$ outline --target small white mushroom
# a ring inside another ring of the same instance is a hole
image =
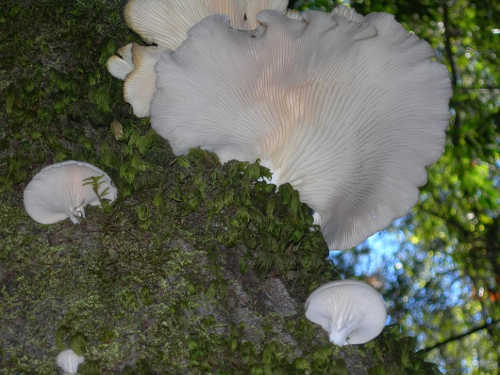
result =
[[[311,321],[319,325],[328,332],[330,342],[340,346],[365,343],[377,337],[383,329],[386,321],[386,310],[382,296],[373,288],[365,283],[353,280],[344,280],[327,283],[315,290],[308,298],[305,305],[305,316]]]
[[[130,43],[118,50],[118,54],[109,58],[106,65],[110,74],[119,79],[124,80],[123,93],[125,101],[131,104],[134,114],[138,117],[145,117],[149,115],[150,105],[152,99],[155,92],[156,73],[154,68],[162,52],[166,49],[160,47],[152,46],[143,46],[136,43]]]
[[[42,224],[51,224],[65,219],[69,217],[74,224],[79,223],[81,218],[85,218],[85,207],[88,203],[93,206],[100,206],[100,200],[94,191],[92,184],[87,184],[86,178],[95,177],[100,177],[98,192],[101,198],[113,202],[117,196],[117,190],[108,175],[97,167],[87,163],[76,161],[66,161],[46,167],[36,174],[24,190],[24,207],[31,218]]]
[[[127,75],[133,71],[134,67],[132,55],[132,43],[129,43],[118,50],[116,55],[109,58],[106,65],[108,70],[113,77],[123,80],[127,77]]]
[[[177,48],[187,36],[187,31],[204,17],[214,14],[226,14],[231,19],[231,23],[235,28],[246,29],[254,29],[257,25],[256,14],[264,9],[275,9],[284,13],[287,6],[288,0],[130,0],[124,10],[125,19],[130,28],[137,32],[146,42],[158,44],[156,46],[141,46],[135,43],[127,45],[118,50],[117,55],[110,57],[107,62],[107,69],[115,77],[124,81],[124,100],[131,104],[134,114],[139,117],[149,116],[150,103],[155,92],[156,73],[155,66],[164,50]]]
[[[58,354],[56,358],[56,362],[59,367],[64,371],[64,374],[77,374],[78,366],[84,362],[84,357],[77,355],[74,351],[70,349],[66,349]]]
[[[164,49],[159,47],[151,46],[143,46],[133,42],[132,51],[133,70],[126,76],[123,88],[124,97],[125,101],[132,105],[134,114],[138,117],[144,117],[149,116],[150,108],[150,104],[156,90],[156,73],[154,68]]]
[[[222,163],[232,159],[253,162],[259,158],[273,173],[273,184],[289,183],[300,192],[300,198],[316,212],[315,218],[330,249],[345,249],[355,246],[396,218],[405,215],[418,199],[418,187],[426,183],[426,166],[436,161],[442,153],[449,116],[448,102],[451,94],[450,80],[445,66],[433,60],[434,53],[428,43],[409,33],[390,14],[374,13],[363,17],[350,8],[338,7],[330,14],[308,10],[293,19],[275,11],[268,10],[258,13],[259,28],[253,32],[233,29],[228,18],[219,15],[206,17],[189,31],[187,39],[172,53],[164,53],[156,65],[156,92],[151,105],[151,127],[169,141],[175,154],[184,154],[195,146],[217,153]]]

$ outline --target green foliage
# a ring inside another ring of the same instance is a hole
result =
[[[302,11],[308,9],[324,11],[331,11],[332,9],[338,2],[334,0],[299,0],[289,2],[289,6]]]
[[[380,375],[402,373],[410,375],[427,374],[441,374],[436,365],[423,361],[422,355],[415,353],[414,349],[416,345],[416,339],[409,337],[403,337],[401,327],[396,325],[391,325],[386,328],[378,339],[367,344],[368,347],[373,348],[376,357],[382,361],[383,365],[379,365],[372,367],[369,371],[369,375]],[[394,355],[399,361],[393,361]],[[394,367],[394,363],[399,363],[399,366]]]
[[[404,231],[406,239],[398,256],[403,267],[393,276],[382,270],[375,277],[386,280],[386,298],[393,304],[392,317],[405,323],[407,331],[422,338],[420,346],[427,347],[500,317],[500,292],[498,284],[500,277],[500,192],[499,172],[500,160],[499,135],[500,74],[498,70],[498,58],[500,51],[498,24],[500,17],[500,2],[490,0],[465,0],[449,1],[427,0],[380,0],[306,1],[298,0],[293,3],[300,9],[308,8],[327,10],[340,3],[350,5],[362,14],[379,11],[392,13],[408,29],[430,42],[437,52],[437,59],[448,66],[454,91],[451,106],[452,117],[444,156],[428,170],[428,183],[422,190],[419,204],[398,228]],[[466,373],[496,374],[498,370],[498,346],[500,342],[500,328],[497,324],[430,352],[430,357],[450,373]]]

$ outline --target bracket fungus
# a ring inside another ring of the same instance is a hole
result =
[[[24,190],[24,206],[31,219],[43,224],[51,224],[69,218],[74,224],[79,223],[81,218],[85,218],[85,207],[88,203],[93,206],[101,206],[100,198],[113,202],[117,196],[117,191],[108,175],[97,167],[87,163],[76,161],[67,161],[57,163],[44,168],[34,176]],[[98,197],[95,192],[92,184],[85,180],[92,177],[101,177],[98,182]]]
[[[429,44],[408,32],[389,14],[373,13],[363,17],[350,8],[339,6],[330,13],[307,11],[289,18],[280,12],[265,10],[257,15],[258,29],[243,31],[232,28],[228,17],[218,15],[207,17],[190,29],[187,39],[174,51],[164,51],[156,65],[156,92],[150,107],[152,128],[169,141],[175,154],[186,154],[190,148],[199,147],[216,153],[223,162],[233,159],[252,162],[259,159],[272,170],[275,184],[289,183],[300,192],[301,199],[316,212],[315,217],[330,249],[345,249],[357,245],[370,235],[390,224],[393,219],[405,215],[418,199],[418,187],[426,183],[426,166],[436,161],[442,153],[449,116],[448,103],[452,91],[446,67],[433,60],[434,53]]]
[[[343,280],[328,283],[315,290],[308,298],[305,305],[305,316],[312,322],[318,324],[329,333],[329,341],[341,346],[352,344],[361,344],[369,341],[378,336],[384,327],[387,315],[383,298],[375,289],[363,282],[352,280]]]
[[[136,32],[148,43],[154,43],[156,46],[142,46],[135,43],[131,43],[119,49],[116,54],[107,60],[107,69],[115,77],[124,81],[124,98],[132,107],[134,114],[138,117],[149,117],[150,104],[154,94],[156,77],[155,66],[162,52],[168,49],[175,49],[186,39],[188,30],[206,16],[217,14],[224,14],[228,16],[233,27],[240,29],[254,29],[257,25],[256,14],[263,9],[273,9],[285,13],[287,8],[288,0],[130,0],[125,7],[124,16],[129,27]]]

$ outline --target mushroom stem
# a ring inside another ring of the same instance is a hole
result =
[[[79,218],[73,215],[70,215],[69,217],[72,223],[75,224],[79,224],[80,222]]]
[[[329,341],[339,346],[343,346],[347,344],[346,337],[347,339],[348,331],[347,333],[345,329],[344,330],[338,331],[332,330],[329,336]]]
[[[78,208],[78,211],[79,217],[84,218],[86,218],[85,209],[84,210],[84,205],[82,205],[82,206]]]
[[[321,225],[322,221],[321,215],[317,212],[315,211],[313,214],[313,225]]]
[[[87,204],[84,200],[80,205],[72,209],[69,215],[70,219],[71,220],[73,224],[80,224],[80,219],[85,218],[86,218],[84,206]]]
[[[349,345],[348,339],[353,331],[361,324],[361,317],[357,314],[351,311],[348,315],[347,319],[341,319],[337,321],[331,320],[330,323],[330,331],[329,338],[330,342],[334,343],[339,346]]]
[[[329,336],[329,341],[339,346],[349,345],[348,344],[347,339],[350,335],[356,326],[356,322],[351,322],[351,323],[347,325],[342,327],[341,329],[337,329],[333,328],[330,333]]]

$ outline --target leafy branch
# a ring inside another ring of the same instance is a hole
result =
[[[500,322],[500,319],[497,319],[490,322],[477,327],[471,329],[462,333],[448,338],[444,340],[426,348],[419,350],[418,353],[426,353],[431,351],[435,349],[446,345],[453,341],[457,341],[474,333],[482,330],[487,329],[495,325]]]

